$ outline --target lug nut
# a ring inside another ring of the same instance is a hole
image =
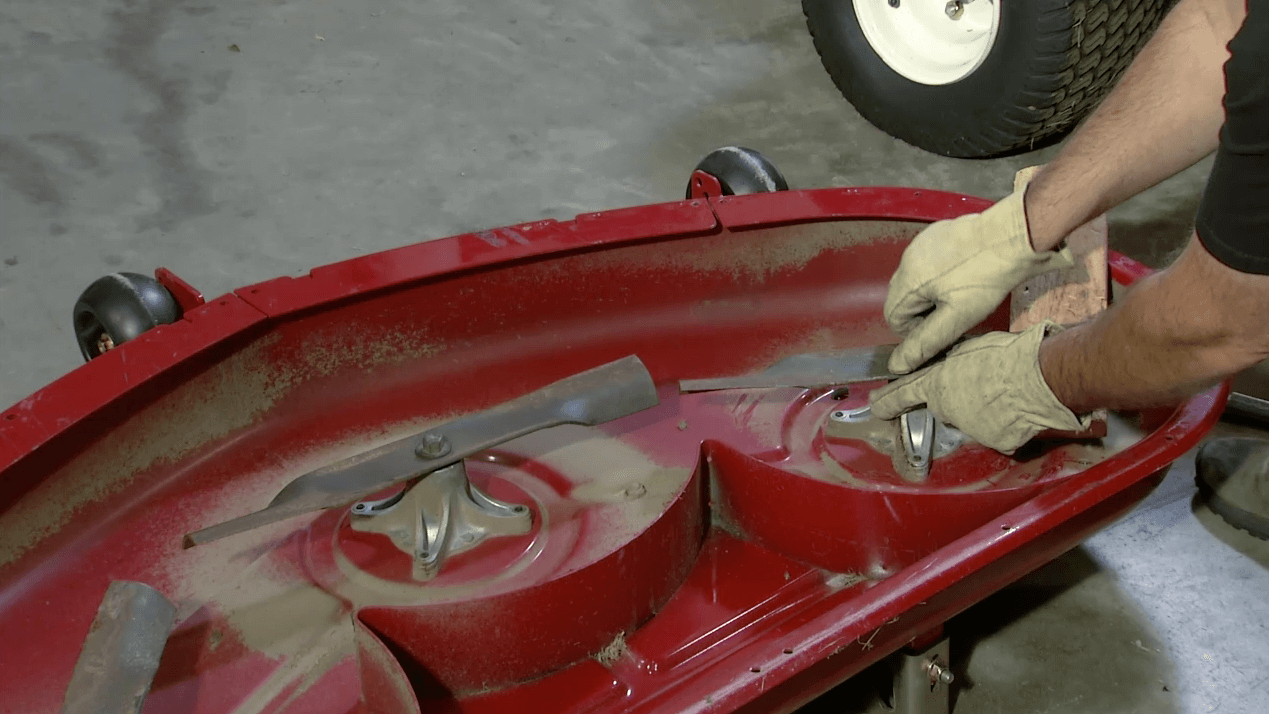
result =
[[[890,7],[895,8],[899,8],[900,6],[900,0],[888,0],[888,3]]]
[[[439,434],[426,434],[416,447],[415,453],[418,458],[425,459],[434,459],[439,458],[449,453],[452,448],[449,441],[443,436]]]
[[[949,0],[945,7],[945,12],[951,20],[959,20],[963,14],[964,10],[964,3],[960,0]]]

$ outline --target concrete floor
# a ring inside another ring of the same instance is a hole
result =
[[[1134,513],[1023,580],[980,603],[948,623],[952,666],[959,678],[952,686],[954,714],[1017,713],[1197,714],[1203,712],[1263,714],[1269,707],[1269,544],[1231,527],[1195,498],[1193,454],[1175,464],[1165,480]],[[886,711],[880,693],[890,685],[887,667],[880,664],[801,710],[803,714],[880,714]],[[1223,423],[1214,434],[1263,435],[1264,431]]]
[[[208,295],[361,254],[474,229],[679,198],[694,161],[716,146],[735,142],[761,150],[777,162],[793,186],[914,185],[1001,197],[1018,167],[1045,161],[1056,149],[986,163],[938,158],[896,141],[864,122],[840,97],[817,61],[796,2],[784,0],[401,1],[75,0],[59,3],[0,0],[0,408],[17,401],[80,363],[68,317],[79,290],[104,273],[168,266]],[[1193,504],[1192,466],[1179,463],[1163,487],[1132,517],[954,622],[958,712],[1269,712],[1269,552]],[[1153,265],[1164,264],[1186,234],[1209,164],[1205,162],[1113,212],[1111,245]],[[808,708],[823,711],[875,709],[863,677]]]

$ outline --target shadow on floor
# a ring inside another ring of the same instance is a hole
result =
[[[1233,527],[1209,508],[1202,494],[1196,494],[1191,501],[1191,509],[1200,524],[1217,539],[1267,570],[1269,570],[1269,541],[1260,539],[1243,530]]]
[[[1201,491],[1193,494],[1190,500],[1191,511],[1201,526],[1215,538],[1265,569],[1269,571],[1269,541],[1259,539],[1242,530],[1232,526],[1209,508],[1205,494]],[[1269,443],[1269,425],[1262,421],[1225,413],[1206,439],[1233,437],[1261,439]],[[1236,377],[1233,389],[1264,398],[1269,395],[1269,362],[1266,362]],[[1191,472],[1190,481],[1195,480]]]
[[[952,706],[957,714],[998,711],[1064,713],[1099,711],[1154,713],[1179,712],[1174,693],[1172,668],[1146,621],[1116,584],[1114,574],[1104,569],[1085,549],[1079,547],[952,619],[946,627],[951,641],[951,663],[958,680],[952,684]],[[892,665],[888,660],[869,669],[798,711],[802,714],[878,714],[886,711]]]

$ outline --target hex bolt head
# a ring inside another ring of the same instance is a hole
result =
[[[888,0],[888,3],[890,7],[895,8],[899,8],[900,6],[900,0]]]
[[[439,434],[426,434],[416,447],[415,452],[416,456],[421,459],[434,459],[439,458],[449,453],[452,447],[449,441],[443,436]]]
[[[932,683],[937,683],[946,685],[954,682],[954,676],[952,672],[937,661],[930,661],[927,666],[927,670],[930,676]]]

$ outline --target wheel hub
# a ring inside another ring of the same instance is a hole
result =
[[[999,0],[955,0],[945,3],[934,0],[852,0],[857,19],[870,46],[891,69],[908,79],[925,85],[945,85],[961,80],[981,66],[993,47],[1000,22]]]

